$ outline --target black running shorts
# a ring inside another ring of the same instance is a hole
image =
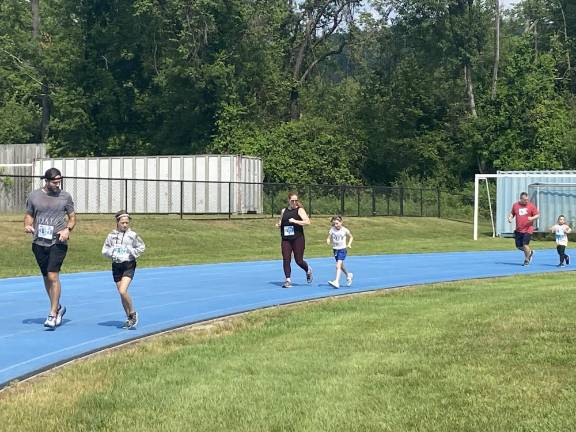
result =
[[[123,277],[128,277],[133,279],[135,273],[136,267],[136,261],[128,261],[120,263],[112,263],[112,268],[113,278],[115,282],[119,282]]]
[[[51,246],[43,246],[33,243],[32,245],[32,249],[39,267],[43,276],[47,276],[48,272],[60,272],[64,260],[66,256],[68,247],[66,244],[58,243]]]
[[[516,231],[514,233],[515,240],[515,244],[517,248],[522,249],[523,247],[524,246],[529,245],[531,238],[531,234],[529,233],[524,233]]]

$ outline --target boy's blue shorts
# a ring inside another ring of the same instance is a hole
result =
[[[347,249],[333,249],[334,257],[336,261],[344,261],[347,255]]]

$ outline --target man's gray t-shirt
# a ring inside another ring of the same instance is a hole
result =
[[[56,243],[60,243],[57,233],[65,228],[67,224],[66,214],[74,213],[74,204],[71,195],[67,192],[61,190],[57,193],[46,192],[42,189],[37,189],[32,192],[27,199],[26,208],[26,213],[30,215],[34,218],[34,228],[33,243],[43,246],[51,246]]]

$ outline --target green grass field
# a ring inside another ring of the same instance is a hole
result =
[[[576,322],[574,318],[576,295],[571,272],[448,283],[328,300],[256,312],[160,336],[83,360],[24,383],[16,384],[0,394],[0,422],[2,431],[111,431],[126,430],[155,431],[573,431],[573,408],[576,402]],[[164,252],[184,263],[247,259],[246,249],[253,259],[278,258],[278,241],[272,221],[183,221],[151,219],[136,219],[136,226],[149,245],[147,266],[170,264]],[[512,248],[511,240],[485,238],[473,243],[469,224],[433,219],[350,219],[348,224],[356,237],[354,254]],[[96,220],[82,222],[71,247],[69,271],[108,267],[96,260],[103,237],[110,227],[108,222]],[[327,223],[319,221],[307,231],[309,256],[329,255],[323,244]],[[33,260],[27,246],[20,246],[24,235],[13,234],[14,247],[23,247],[19,261]],[[35,273],[33,264],[28,269],[6,271],[8,275]],[[229,246],[240,243],[245,253]],[[552,247],[550,242],[538,242],[540,247]],[[12,230],[13,222],[3,221]]]

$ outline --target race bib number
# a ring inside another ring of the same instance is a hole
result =
[[[114,258],[115,257],[121,259],[129,257],[128,256],[128,251],[126,247],[115,247],[113,251]]]
[[[524,216],[528,214],[528,209],[526,208],[520,208],[518,211],[519,216]]]
[[[283,228],[284,236],[293,236],[295,233],[294,226],[284,226]]]
[[[41,238],[45,239],[52,240],[54,235],[54,226],[39,224],[38,227],[38,237]]]
[[[563,237],[565,233],[565,232],[562,228],[556,230],[556,236],[559,237]]]

